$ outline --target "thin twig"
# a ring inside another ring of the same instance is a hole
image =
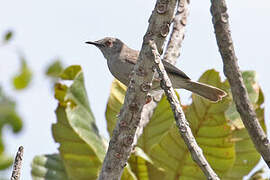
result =
[[[183,40],[185,36],[185,27],[187,23],[187,17],[189,14],[189,0],[178,0],[178,4],[176,13],[174,19],[173,24],[173,28],[167,47],[163,60],[164,60],[172,64],[175,64],[180,55],[180,50]]]
[[[228,79],[230,84],[234,102],[244,124],[256,148],[262,156],[269,168],[270,168],[270,144],[268,139],[260,125],[257,118],[256,119],[256,114],[249,100],[247,90],[243,82],[243,79],[237,63],[237,58],[235,54],[233,43],[231,35],[230,30],[228,19],[227,8],[225,0],[211,0],[211,13],[213,17],[212,21],[214,26],[219,51],[222,57],[224,66],[224,73]]]
[[[140,122],[142,109],[146,102],[148,97],[147,95],[150,89],[154,73],[152,68],[154,65],[153,61],[154,57],[149,46],[149,41],[154,40],[160,53],[162,50],[165,39],[169,32],[170,22],[172,21],[176,4],[176,0],[165,1],[161,0],[157,0],[155,8],[149,20],[149,26],[144,38],[138,61],[135,66],[125,98],[124,104],[120,112],[119,118],[113,133],[103,164],[102,169],[99,175],[99,180],[117,180],[121,178],[121,175],[132,150],[136,131]]]
[[[20,146],[16,155],[14,163],[13,168],[11,179],[12,180],[19,180],[20,178],[21,171],[22,167],[22,163],[23,153],[24,149],[23,146]]]
[[[155,56],[155,62],[157,71],[161,79],[161,86],[165,93],[173,111],[176,122],[176,124],[183,139],[188,148],[191,153],[193,160],[197,163],[204,173],[207,178],[208,179],[215,180],[219,180],[218,176],[216,174],[211,167],[204,156],[201,149],[198,145],[195,139],[189,126],[189,124],[185,117],[184,113],[182,109],[175,93],[170,80],[164,67],[159,54],[156,48],[156,46],[153,42],[152,47],[152,51]]]

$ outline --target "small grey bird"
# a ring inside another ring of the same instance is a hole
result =
[[[130,48],[126,45],[120,40],[116,38],[107,37],[97,41],[89,41],[85,43],[94,45],[100,49],[107,61],[108,66],[110,71],[114,77],[127,86],[129,85],[130,75],[137,61],[139,55],[139,51],[134,50]],[[211,101],[217,102],[227,95],[224,91],[215,87],[201,83],[192,81],[186,74],[179,69],[173,65],[165,61],[163,61],[164,66],[166,70],[174,88],[178,89],[182,88],[188,90],[201,96]],[[152,90],[160,90],[160,83],[157,79],[153,81]]]

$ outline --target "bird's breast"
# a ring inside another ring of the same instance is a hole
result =
[[[124,61],[119,60],[113,61],[115,60],[109,60],[107,61],[108,67],[113,76],[121,82],[127,86],[128,86],[130,78],[130,74],[132,71],[134,67],[134,65]]]

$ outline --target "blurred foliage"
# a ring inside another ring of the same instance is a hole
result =
[[[3,139],[3,129],[5,125],[9,125],[12,129],[13,133],[17,133],[21,131],[23,124],[23,123],[19,115],[17,114],[16,109],[16,103],[10,98],[5,95],[0,84],[0,170],[3,170],[8,168],[12,165],[14,157],[6,154]],[[17,48],[19,47],[14,46],[16,50],[16,55],[21,58],[19,58],[21,64],[20,71],[14,78],[13,76],[12,84],[15,88],[16,90],[19,89],[23,89],[28,86],[28,85],[32,78],[32,74],[31,71],[27,65],[26,60],[21,56],[20,49]],[[2,45],[6,45],[8,43],[13,39],[14,33],[13,31],[9,30],[8,29],[3,36],[1,43]],[[10,48],[10,46],[1,46],[1,48]],[[14,51],[11,52],[14,53]]]
[[[55,97],[58,101],[58,106],[56,111],[57,119],[57,123],[52,125],[53,136],[56,142],[60,144],[58,159],[55,167],[51,166],[47,163],[52,155],[42,156],[38,156],[33,160],[32,169],[32,177],[35,179],[51,179],[57,175],[61,179],[96,179],[102,163],[108,143],[101,137],[95,124],[95,120],[89,105],[88,99],[84,85],[84,80],[82,70],[80,66],[70,66],[57,75],[62,80],[72,80],[72,84],[68,86],[62,83],[55,84]],[[244,175],[248,174],[259,160],[260,156],[252,144],[235,108],[230,92],[230,88],[227,81],[221,82],[218,71],[208,70],[201,77],[199,81],[221,88],[227,92],[228,96],[218,103],[212,103],[205,99],[196,95],[192,95],[192,103],[183,107],[193,133],[207,160],[222,179],[242,179]],[[201,170],[193,160],[175,125],[175,121],[169,104],[164,96],[159,103],[154,112],[149,123],[145,128],[143,134],[140,138],[137,146],[129,159],[121,179],[140,180],[179,179],[192,179],[196,180],[205,178]],[[127,88],[116,79],[112,84],[111,91],[107,105],[106,112],[108,131],[111,135],[117,119],[117,115],[123,103],[126,89]],[[247,71],[242,74],[248,90],[249,95],[256,110],[258,118],[264,128],[264,109],[261,107],[264,101],[263,94],[256,80],[256,73],[252,71]],[[38,163],[39,158],[43,159],[42,163]],[[53,176],[49,176],[50,173],[54,171]],[[55,63],[57,68],[59,64]],[[39,167],[43,170],[41,173]]]
[[[4,34],[3,42],[6,43],[10,41],[12,39],[13,35],[13,31],[9,30]]]
[[[231,170],[227,172],[226,176],[224,176],[223,180],[237,180],[242,178],[243,176],[248,174],[260,160],[260,155],[254,147],[252,140],[250,138],[248,133],[243,124],[239,114],[236,109],[235,105],[232,101],[232,104],[226,112],[227,117],[230,121],[229,123],[232,129],[232,139],[235,143],[236,159],[234,165]],[[266,131],[266,128],[264,122],[264,110],[263,105],[264,101],[264,97],[260,87],[257,81],[256,73],[253,71],[245,71],[242,75],[249,94],[249,96],[257,115],[257,117],[263,129]]]
[[[33,160],[32,165],[31,163],[32,171],[31,171],[33,179],[37,179],[42,180],[42,179],[53,180],[61,180],[68,179],[67,176],[63,163],[59,154],[51,154],[53,155],[48,155],[36,156]]]
[[[21,119],[15,110],[16,106],[15,102],[13,101],[4,94],[1,87],[0,88],[0,170],[6,169],[7,168],[11,165],[13,161],[13,157],[11,157],[5,154],[4,151],[4,146],[2,130],[5,125],[9,125],[12,129],[14,134],[15,133],[18,133],[22,128],[22,121]]]
[[[265,178],[263,177],[264,171],[264,169],[260,169],[258,170],[252,174],[250,178],[248,179],[251,180],[269,180],[269,178]]]
[[[56,110],[57,119],[57,123],[53,124],[52,129],[54,140],[60,144],[59,151],[59,157],[61,157],[61,161],[60,168],[63,164],[65,168],[65,176],[63,175],[63,171],[54,171],[54,177],[58,176],[57,173],[65,180],[67,175],[69,179],[74,179],[78,180],[83,179],[96,179],[103,160],[104,159],[107,145],[107,141],[99,135],[99,132],[96,126],[94,117],[90,108],[86,91],[84,85],[84,80],[82,71],[80,66],[70,66],[64,70],[59,76],[63,80],[72,80],[72,84],[68,86],[62,83],[57,83],[55,86],[55,97],[58,101],[58,106]],[[45,157],[43,156],[36,156],[33,161],[32,166],[32,175],[33,179],[50,179],[47,172],[53,171],[51,166],[46,166],[47,159],[42,161],[44,163],[37,163],[38,159]],[[136,180],[136,174],[133,173],[129,164],[126,165],[122,179],[132,180]],[[149,158],[144,154],[142,150],[136,149],[135,151],[134,158],[139,157],[143,160],[149,162]],[[135,163],[137,162],[132,162],[132,167],[141,167]],[[44,171],[40,172],[40,166],[45,166]]]
[[[57,79],[62,72],[63,70],[64,69],[62,64],[60,60],[58,59],[54,60],[51,64],[50,63],[46,70],[46,75],[54,79],[55,78]]]
[[[124,102],[124,99],[126,90],[126,86],[119,81],[115,79],[112,83],[111,88],[109,99],[107,105],[105,114],[107,123],[107,131],[109,132],[110,138],[112,135],[112,133],[117,121],[117,116]]]
[[[55,96],[59,103],[56,111],[57,119],[57,123],[52,125],[53,136],[56,142],[60,143],[59,151],[70,179],[87,179],[85,178],[95,179],[100,165],[105,154],[105,146],[95,124],[94,116],[91,111],[84,85],[84,81],[82,72],[80,66],[71,66],[64,70],[64,71],[61,75],[62,79],[69,80],[73,80],[73,84],[69,87],[60,83],[55,85]],[[87,157],[91,159],[91,161],[86,161]],[[74,164],[78,164],[75,168]]]
[[[16,90],[21,90],[26,88],[30,83],[32,79],[32,73],[30,69],[27,64],[26,59],[25,61],[24,57],[21,57],[20,60],[21,60],[21,64],[19,73],[13,77],[13,85]]]

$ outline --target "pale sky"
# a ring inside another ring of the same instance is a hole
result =
[[[46,66],[58,56],[67,65],[78,64],[83,67],[86,85],[91,107],[101,134],[108,138],[104,114],[111,83],[113,78],[108,69],[105,60],[100,52],[95,48],[83,43],[88,40],[96,40],[108,36],[118,37],[131,47],[135,49],[140,49],[143,37],[148,25],[148,19],[155,4],[154,0],[142,0],[88,1],[82,0],[72,1],[60,0],[56,1],[50,0],[45,1],[27,0],[0,0],[0,33],[3,34],[7,30],[12,28],[15,32],[14,41],[7,47],[0,47],[0,83],[7,94],[17,101],[17,108],[24,121],[24,129],[19,135],[13,135],[7,126],[4,130],[4,140],[8,154],[15,154],[19,146],[23,144],[25,151],[23,166],[22,179],[26,180],[30,179],[30,163],[35,155],[55,153],[58,146],[54,141],[51,134],[51,124],[56,121],[54,113],[56,105],[50,83],[44,74]],[[269,79],[270,56],[269,51],[270,33],[270,2],[266,0],[227,0],[228,4],[232,36],[234,41],[235,48],[241,70],[255,70],[258,75],[258,79],[265,96],[265,113],[266,121],[269,122],[270,104],[270,88]],[[222,63],[217,47],[210,14],[210,1],[191,1],[189,21],[180,59],[177,66],[196,81],[205,70],[213,68],[221,72],[223,68]],[[14,44],[22,48],[30,67],[34,72],[34,79],[29,88],[21,92],[15,92],[11,86],[10,79],[18,69],[19,61],[14,53]],[[187,104],[190,94],[185,91],[180,91],[181,101]],[[11,175],[9,169],[7,177]]]

